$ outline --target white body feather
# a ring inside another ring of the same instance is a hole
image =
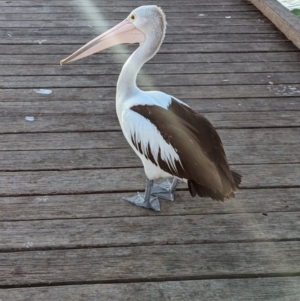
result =
[[[171,96],[158,91],[144,92],[138,89],[135,92],[133,97],[122,101],[117,101],[117,113],[123,133],[126,139],[135,152],[139,157],[144,165],[145,173],[148,179],[153,180],[161,178],[168,178],[173,177],[171,174],[167,173],[154,164],[136,149],[131,140],[134,136],[136,142],[140,143],[143,153],[147,153],[148,144],[155,161],[158,162],[158,155],[160,150],[161,159],[167,163],[171,167],[176,170],[175,160],[180,162],[180,159],[175,149],[165,141],[155,125],[141,115],[129,109],[136,105],[156,105],[161,107],[167,109],[172,100]]]

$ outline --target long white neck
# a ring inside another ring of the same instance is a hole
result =
[[[136,84],[137,75],[144,64],[148,59],[145,56],[145,49],[143,45],[136,49],[135,51],[127,60],[124,65],[119,76],[117,84],[117,94],[116,96],[117,102],[127,98],[135,92],[138,88]]]
[[[137,75],[144,63],[153,57],[159,49],[162,42],[164,38],[164,32],[157,31],[146,37],[145,41],[128,59],[124,65],[120,74],[117,84],[117,96],[116,94],[117,108],[121,107],[122,103],[128,99],[138,91],[139,89],[136,84]]]

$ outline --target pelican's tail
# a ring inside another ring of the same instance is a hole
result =
[[[226,194],[224,194],[218,191],[212,191],[211,189],[204,186],[192,180],[188,180],[188,185],[190,193],[192,197],[196,196],[196,194],[201,197],[209,197],[215,200],[222,201],[225,199],[235,198],[235,193],[238,189],[241,182],[241,180],[242,176],[239,174],[233,171],[231,171],[234,182],[234,184],[232,184],[232,188],[230,192]]]

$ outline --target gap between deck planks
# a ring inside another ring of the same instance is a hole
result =
[[[210,301],[253,301],[254,296],[256,301],[274,301],[274,299],[288,301],[298,301],[300,297],[300,277],[274,277],[275,278],[231,279],[226,279],[190,281],[155,282],[137,283],[115,284],[76,285],[60,287],[24,288],[0,290],[0,298],[7,301],[10,298],[15,301],[39,301],[43,300],[52,301],[63,301],[67,300],[78,301],[105,301],[109,300],[120,301],[130,301],[134,295],[135,300],[151,301],[155,300],[166,301],[170,300],[175,301],[189,300],[190,301],[199,301],[199,295],[203,300]]]

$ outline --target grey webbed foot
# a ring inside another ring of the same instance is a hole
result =
[[[153,187],[151,195],[155,196],[162,199],[170,201],[174,201],[175,197],[174,195],[178,181],[178,179],[174,179],[172,183],[170,183],[168,179],[167,181],[160,184],[154,184]]]
[[[137,195],[136,196],[123,198],[125,200],[137,206],[142,207],[153,209],[155,211],[160,211],[160,205],[159,201],[157,197],[150,197],[148,201],[145,198],[145,194],[143,193],[137,193]]]
[[[151,197],[151,193],[153,185],[153,180],[148,180],[147,178],[145,193],[137,193],[137,195],[133,197],[123,198],[125,200],[137,206],[142,207],[148,208],[152,209],[156,211],[160,211],[160,205],[159,201],[157,197]]]

